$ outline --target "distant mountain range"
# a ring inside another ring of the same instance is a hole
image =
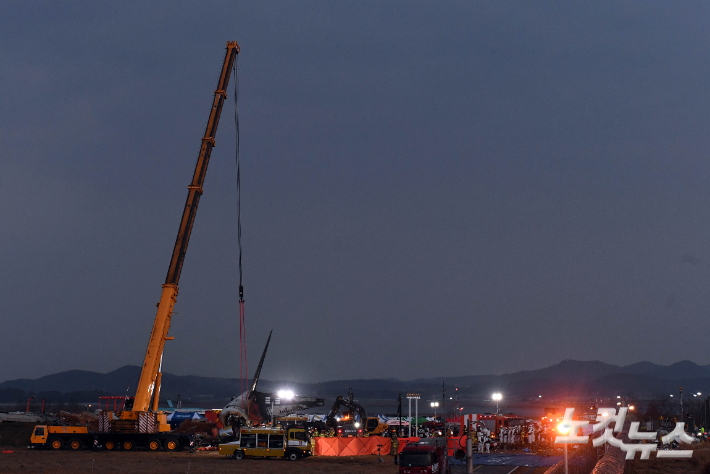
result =
[[[710,395],[710,366],[702,366],[690,361],[683,361],[667,366],[642,362],[622,367],[597,361],[582,361],[566,360],[550,367],[501,375],[487,375],[418,379],[410,381],[391,379],[369,379],[339,380],[317,383],[297,383],[260,380],[258,388],[264,392],[286,386],[305,396],[318,396],[326,399],[326,404],[338,395],[346,395],[350,387],[360,399],[395,399],[400,393],[415,392],[422,393],[423,398],[439,396],[443,381],[450,390],[457,386],[459,400],[486,400],[492,391],[502,391],[508,400],[537,400],[540,394],[546,400],[570,397],[602,397],[623,395],[641,399],[653,399],[675,394],[682,385],[686,394],[701,392]],[[141,369],[137,366],[125,366],[105,374],[87,371],[75,370],[49,375],[36,379],[17,379],[0,383],[0,403],[19,403],[28,396],[50,396],[54,398],[72,398],[76,401],[95,401],[99,395],[120,395],[134,393]],[[179,394],[184,402],[199,403],[206,406],[220,407],[239,391],[239,379],[192,376],[181,376],[164,373],[162,380],[161,401],[168,399],[176,400]]]

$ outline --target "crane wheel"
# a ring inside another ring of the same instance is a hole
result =
[[[287,459],[291,461],[295,461],[299,459],[299,453],[295,451],[292,451],[286,455]]]
[[[131,441],[124,441],[123,445],[122,446],[124,450],[128,451],[132,449],[133,447],[133,442]]]
[[[173,439],[169,440],[165,443],[165,447],[167,451],[174,451],[178,449],[179,447],[179,442],[176,440],[171,440]]]
[[[51,448],[55,450],[59,450],[63,448],[64,444],[63,440],[59,438],[54,438],[49,441],[49,444]]]
[[[244,458],[244,452],[240,450],[236,450],[233,455],[234,459],[239,460],[245,459]]]
[[[152,451],[156,451],[160,449],[161,445],[159,440],[155,439],[151,439],[148,443],[148,448]]]
[[[69,446],[71,450],[79,450],[82,446],[82,444],[80,440],[75,438],[76,439],[71,439],[69,442]]]
[[[115,443],[112,441],[106,441],[104,445],[105,449],[110,451],[115,449]]]

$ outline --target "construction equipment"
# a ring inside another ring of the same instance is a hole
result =
[[[135,397],[127,401],[123,410],[118,412],[104,411],[100,414],[99,424],[105,447],[116,446],[120,442],[125,450],[137,446],[144,446],[150,449],[161,447],[165,444],[166,449],[175,449],[175,439],[166,433],[170,429],[166,419],[168,415],[158,411],[158,406],[162,372],[162,358],[165,341],[174,339],[168,336],[173,310],[178,293],[178,284],[198,206],[212,149],[215,145],[215,136],[226,94],[233,65],[240,48],[236,42],[227,42],[226,52],[201,146],[192,180],[188,188],[188,194],[178,232],[165,282],[162,286],[162,292],[147,349]],[[51,436],[37,436],[35,446],[45,445]],[[57,443],[50,446],[55,449],[63,448],[63,443]],[[54,427],[48,427],[47,432],[51,434]]]
[[[358,436],[367,433],[370,435],[378,435],[388,431],[388,425],[380,421],[378,417],[367,417],[365,409],[354,400],[354,394],[351,387],[348,392],[348,398],[338,396],[326,418],[325,424],[327,429],[333,429],[337,436]]]

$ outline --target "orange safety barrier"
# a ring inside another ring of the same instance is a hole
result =
[[[315,450],[316,456],[344,456],[365,455],[378,454],[378,449],[381,454],[385,455],[390,453],[391,447],[391,438],[376,436],[369,437],[332,437],[334,438],[320,437],[314,438],[315,442]]]

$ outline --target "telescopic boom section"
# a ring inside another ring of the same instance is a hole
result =
[[[236,42],[228,42],[225,57],[206,128],[192,181],[188,188],[188,194],[170,264],[158,307],[136,394],[133,411],[147,411],[151,409],[151,399],[153,399],[153,411],[157,411],[160,386],[161,369],[160,365],[165,341],[173,338],[167,336],[170,325],[173,309],[178,293],[178,284],[200,197],[203,191],[203,185],[212,149],[215,145],[215,137],[230,78],[230,74],[236,57],[240,49]]]

